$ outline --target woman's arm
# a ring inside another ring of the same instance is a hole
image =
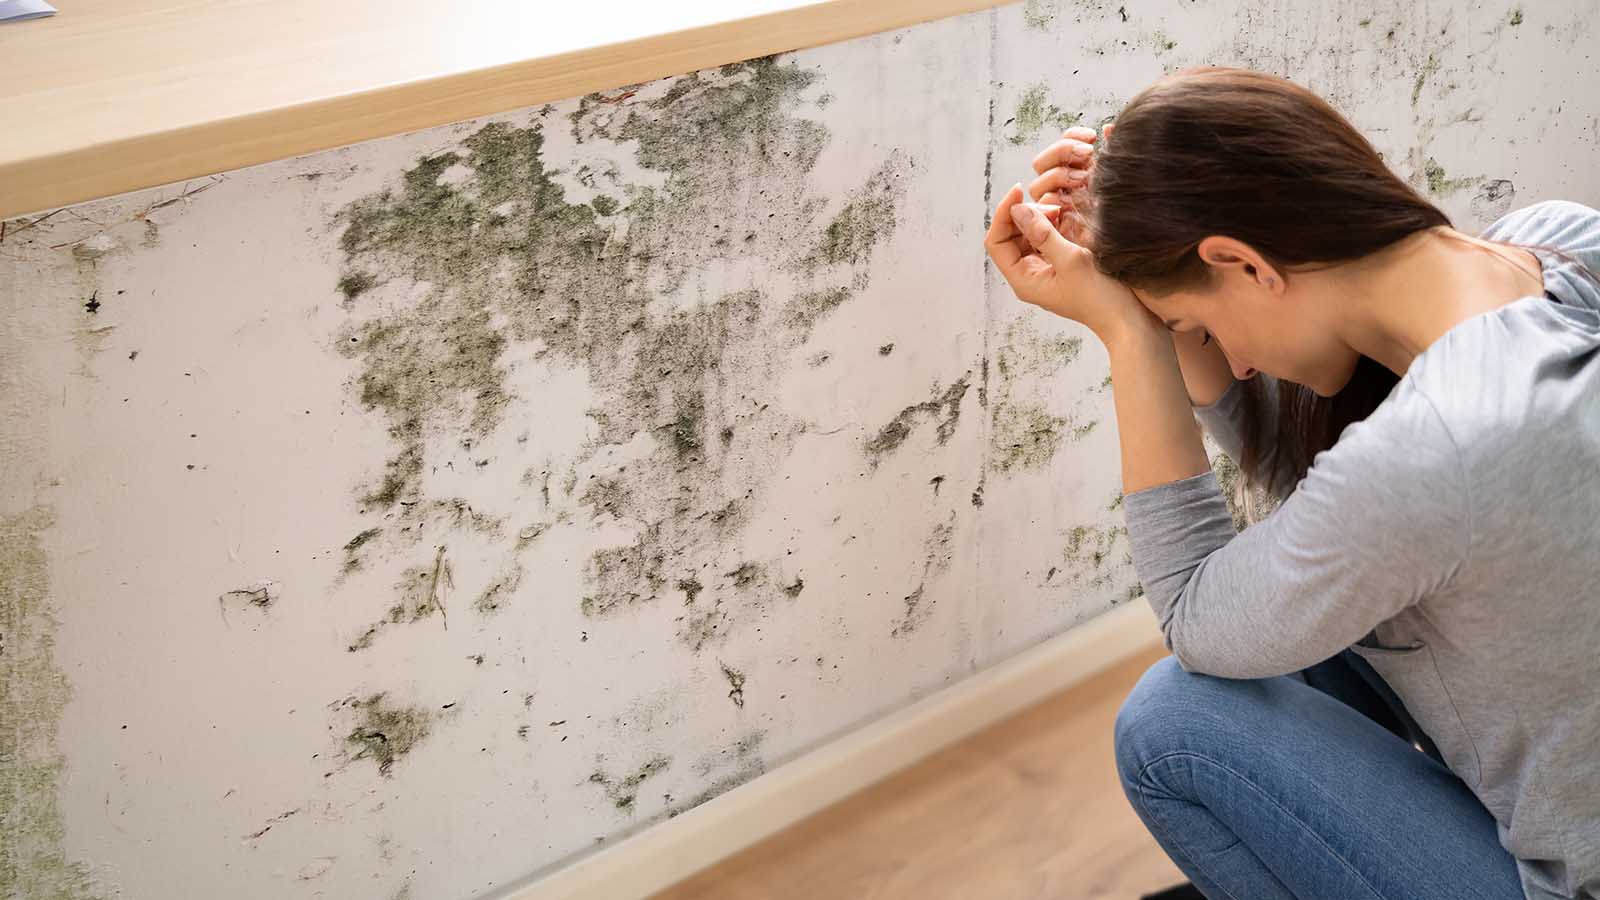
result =
[[[1182,376],[1191,404],[1196,407],[1213,406],[1235,382],[1232,370],[1216,341],[1207,341],[1204,332],[1173,333],[1172,338]]]
[[[1110,361],[1115,409],[1121,445],[1123,488],[1125,495],[1211,471],[1192,408],[1192,388],[1186,387],[1187,375],[1179,369],[1180,356],[1174,336],[1145,309],[1135,302],[1136,309],[1097,333],[1106,345]]]

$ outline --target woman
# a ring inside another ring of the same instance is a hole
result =
[[[1128,799],[1161,845],[1207,898],[1297,898],[1600,898],[1600,291],[1600,212],[1575,203],[1547,202],[1510,213],[1477,238],[1454,231],[1445,216],[1389,171],[1368,142],[1323,100],[1286,80],[1241,70],[1194,69],[1165,78],[1131,100],[1094,154],[1092,130],[1074,130],[1035,160],[1034,196],[1057,203],[1025,204],[1020,183],[999,201],[985,248],[1020,299],[1088,326],[1108,347],[1121,443],[1127,524],[1137,570],[1173,655],[1146,672],[1117,719],[1117,755]],[[1238,535],[1202,447],[1194,412],[1253,483],[1283,498],[1276,511]]]

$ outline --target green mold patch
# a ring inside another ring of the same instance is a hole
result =
[[[803,329],[808,333],[817,322],[850,299],[851,291],[846,287],[837,287],[824,290],[805,292],[795,297],[789,304],[788,315],[789,320],[793,325]]]
[[[1508,21],[1510,26],[1520,26],[1524,20],[1523,10],[1519,7],[1513,10]]]
[[[1027,27],[1039,30],[1047,30],[1059,12],[1059,0],[1027,0],[1023,9],[1024,21]]]
[[[351,698],[340,704],[356,716],[356,722],[344,739],[351,752],[350,760],[371,759],[381,775],[390,776],[392,767],[430,735],[434,720],[434,713],[419,706],[403,706],[389,700],[386,693],[379,692],[362,699]]]
[[[586,518],[629,529],[632,535],[590,553],[578,602],[586,615],[606,617],[654,600],[708,566],[716,573],[743,563],[737,542],[769,479],[806,425],[772,406],[775,389],[817,324],[851,306],[868,287],[868,264],[897,226],[895,208],[910,158],[892,150],[829,217],[829,200],[810,187],[810,172],[830,136],[824,127],[800,114],[819,73],[768,57],[581,98],[560,117],[550,105],[519,121],[486,123],[453,147],[421,158],[387,188],[357,200],[340,212],[345,272],[369,273],[378,283],[416,284],[409,304],[352,318],[338,338],[340,351],[359,363],[354,383],[365,406],[386,416],[394,450],[358,501],[381,510],[428,506],[423,480],[444,441],[479,442],[506,423],[511,405],[539,399],[512,395],[504,359],[534,357],[533,365],[586,373],[592,437],[541,490],[555,524]],[[773,578],[745,591],[722,579],[702,578],[703,587],[688,593],[680,638],[696,648],[739,622],[742,613],[782,587]],[[753,257],[771,262],[770,271],[798,275],[794,284],[767,277],[760,286],[711,288],[699,281],[709,268]],[[566,129],[577,146],[570,165],[546,157],[551,127]],[[626,467],[610,468],[608,449],[637,442],[648,452],[629,451]],[[649,181],[625,178],[610,157],[627,153]],[[411,619],[417,604],[402,603],[378,624]],[[518,472],[549,463],[535,456],[511,461]],[[395,529],[386,529],[385,543],[403,541]]]
[[[1430,157],[1426,159],[1423,172],[1428,191],[1435,195],[1448,195],[1469,187],[1475,186],[1484,181],[1483,176],[1478,176],[1462,178],[1449,178],[1444,168],[1436,159]]]
[[[1048,85],[1042,82],[1025,89],[1014,114],[1005,124],[1014,126],[1013,133],[1008,139],[1012,145],[1021,145],[1034,140],[1042,129],[1051,128],[1057,131],[1062,131],[1080,122],[1083,117],[1083,112],[1068,112],[1047,100]]]
[[[954,434],[959,422],[962,401],[970,387],[970,371],[945,389],[934,388],[930,399],[906,407],[864,443],[863,451],[872,467],[876,468],[886,457],[898,449],[923,421],[935,422],[935,440],[940,445],[945,445]]]
[[[1127,530],[1123,525],[1078,525],[1066,532],[1060,565],[1052,566],[1045,574],[1045,585],[1072,584],[1102,590],[1112,587],[1119,581],[1132,576],[1132,556],[1127,540]]]
[[[853,192],[850,199],[828,224],[812,257],[825,263],[857,265],[866,261],[875,247],[894,232],[897,224],[896,213],[897,199],[904,189],[902,182],[907,164],[903,155],[897,152],[873,173],[862,187]]]
[[[1277,503],[1266,491],[1253,489],[1249,487],[1239,466],[1227,454],[1217,453],[1212,460],[1212,467],[1223,495],[1227,502],[1235,529],[1241,531],[1270,514],[1276,507]]]
[[[1080,421],[1074,416],[1051,413],[1042,397],[1024,392],[1024,387],[1049,377],[1077,360],[1082,351],[1082,337],[1040,334],[1024,319],[1016,319],[1008,328],[994,362],[998,378],[990,413],[990,440],[989,467],[1000,472],[1041,468],[1046,465],[1067,440],[1079,440],[1089,435],[1097,425],[1096,420]]]
[[[1419,101],[1421,93],[1428,79],[1439,70],[1440,64],[1436,56],[1430,53],[1429,57],[1419,70],[1414,82],[1411,97],[1411,105],[1416,106]]]
[[[57,623],[52,612],[49,561],[39,536],[55,525],[54,513],[47,507],[40,505],[0,520],[0,686],[0,796],[4,796],[4,812],[0,816],[0,884],[8,896],[54,900],[87,900],[102,897],[85,864],[68,858],[64,850],[65,825],[58,797],[66,772],[66,758],[57,745],[59,722],[71,692],[66,677],[54,666],[53,653]]]
[[[602,769],[598,769],[589,776],[588,782],[601,786],[606,796],[617,810],[631,810],[634,806],[640,786],[648,780],[666,770],[671,764],[671,758],[666,756],[656,756],[641,765],[637,770],[622,778],[618,779],[609,775]]]

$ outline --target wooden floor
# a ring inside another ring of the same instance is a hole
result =
[[[1117,708],[1141,673],[1163,653],[1149,653],[1132,660],[948,748],[897,775],[812,816],[656,896],[655,900],[929,900],[944,898],[1011,900],[1129,900],[1184,880],[1144,829],[1122,794],[1113,765],[1112,728]]]

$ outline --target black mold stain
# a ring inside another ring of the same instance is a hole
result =
[[[890,631],[891,637],[900,637],[914,632],[931,614],[934,604],[931,600],[925,602],[927,585],[949,570],[954,558],[955,517],[952,513],[950,520],[935,526],[924,545],[924,560],[920,582],[911,593],[902,598],[904,609],[903,617]]]
[[[804,582],[801,577],[797,576],[792,584],[782,586],[781,589],[784,595],[790,599],[795,599],[800,595],[804,588]]]
[[[891,342],[883,345],[878,348],[878,352],[880,356],[888,356],[894,351],[895,344]]]
[[[341,277],[337,285],[337,290],[344,295],[347,304],[376,285],[376,279],[370,273],[357,271],[347,273]]]
[[[278,599],[276,582],[264,581],[249,586],[225,592],[219,596],[218,600],[224,611],[230,606],[243,607],[266,610]]]
[[[342,572],[347,575],[360,569],[362,565],[361,548],[382,533],[382,529],[377,526],[363,530],[344,545],[345,559]]]
[[[736,707],[742,708],[744,704],[744,698],[743,689],[746,678],[744,674],[732,668],[725,663],[720,663],[721,670],[730,685],[728,695]]]
[[[590,775],[588,781],[600,785],[615,807],[620,810],[631,810],[637,798],[638,788],[646,781],[668,768],[671,763],[671,758],[666,756],[657,756],[644,763],[638,770],[620,780],[616,780],[606,774],[603,769],[598,769]]]
[[[731,580],[736,588],[740,590],[747,590],[765,578],[766,572],[765,567],[759,564],[751,562],[745,562],[733,571],[725,573],[725,577]]]
[[[941,392],[936,386],[931,399],[906,407],[872,437],[866,441],[863,449],[872,467],[876,468],[887,455],[898,449],[910,435],[918,423],[925,418],[933,419],[937,423],[935,435],[938,444],[943,445],[954,435],[959,419],[961,402],[969,388],[970,371]]]
[[[395,586],[400,598],[379,621],[370,626],[358,639],[350,644],[347,649],[352,652],[369,648],[380,630],[387,625],[416,622],[438,612],[444,626],[448,629],[448,617],[444,602],[445,591],[454,585],[451,565],[445,557],[445,547],[441,545],[433,562],[427,565],[414,565],[406,569]]]
[[[498,610],[510,600],[520,585],[523,577],[523,569],[518,566],[512,566],[509,571],[493,581],[483,589],[473,603],[473,609],[479,613],[487,615]]]
[[[718,755],[702,763],[698,771],[702,776],[709,777],[722,765],[721,758],[732,752],[735,770],[731,773],[718,778],[704,791],[680,807],[669,809],[668,814],[670,818],[704,803],[753,779],[765,771],[765,764],[759,750],[765,738],[765,731],[755,731],[735,743],[732,747],[721,750]]]
[[[344,740],[356,750],[351,761],[368,757],[376,762],[379,773],[388,776],[394,764],[405,756],[430,734],[433,721],[433,713],[418,706],[401,706],[388,701],[385,693],[379,692],[362,699],[350,698],[341,705],[351,708],[359,718]]]

